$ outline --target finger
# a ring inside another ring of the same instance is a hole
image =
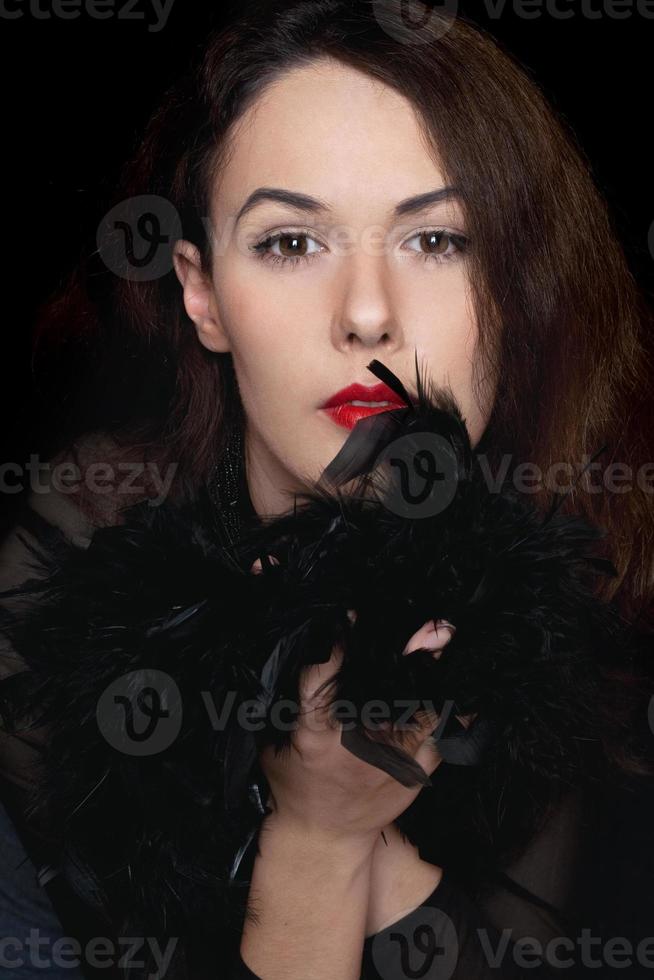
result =
[[[476,718],[478,716],[478,712],[474,712],[467,715],[455,715],[456,719],[460,721],[464,728],[468,729],[472,723]]]
[[[438,726],[441,716],[436,712],[417,709],[408,720],[403,719],[395,723],[385,723],[379,726],[376,733],[371,733],[372,738],[378,741],[395,743],[406,751],[413,755]]]
[[[251,574],[262,574],[263,568],[261,558],[257,558],[253,563],[250,570]],[[272,555],[267,555],[268,559],[270,560],[272,564],[278,565],[279,561]]]
[[[432,620],[428,621],[411,637],[404,649],[402,655],[407,655],[419,649],[427,649],[432,651],[432,655],[437,659],[448,642],[456,631],[456,626],[443,619]]]

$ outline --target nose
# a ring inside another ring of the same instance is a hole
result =
[[[347,259],[346,281],[343,286],[340,312],[336,318],[336,345],[343,350],[349,350],[354,347],[372,348],[381,347],[386,351],[395,349],[401,342],[401,330],[393,299],[386,263],[383,256],[366,255],[361,247]]]
[[[392,346],[391,337],[391,331],[384,326],[374,326],[360,321],[354,322],[350,321],[346,327],[344,327],[345,343],[351,347],[374,348],[381,346],[386,349]]]

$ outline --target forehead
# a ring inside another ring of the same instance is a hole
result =
[[[445,183],[434,150],[428,145],[411,102],[395,90],[357,70],[332,59],[322,59],[314,64],[291,69],[265,89],[249,110],[239,119],[229,137],[229,155],[215,186],[211,202],[219,214],[233,214],[253,189],[265,185],[292,188],[330,201],[336,210],[342,206],[351,218],[352,210],[363,204],[386,211],[395,201]]]

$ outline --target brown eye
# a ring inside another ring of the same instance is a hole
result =
[[[303,235],[283,235],[278,238],[278,242],[281,254],[287,257],[293,257],[297,256],[302,257],[307,254],[307,236]],[[288,251],[284,251],[287,247]]]
[[[466,236],[442,229],[430,229],[416,233],[408,242],[417,242],[417,247],[408,249],[425,261],[433,261],[439,263],[452,261],[467,251],[469,241]]]
[[[278,265],[286,265],[297,266],[319,256],[324,248],[309,232],[281,231],[270,236],[258,244],[249,247],[262,259]]]
[[[420,238],[420,243],[425,252],[433,254],[441,254],[447,251],[448,237],[447,233],[442,231],[431,231],[421,233]]]

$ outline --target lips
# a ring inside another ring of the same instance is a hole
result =
[[[356,383],[341,390],[334,395],[321,407],[325,409],[335,407],[353,401],[378,402],[389,402],[395,407],[406,407],[396,393],[384,383],[379,383],[373,386],[368,386]]]
[[[339,391],[321,407],[336,423],[351,430],[360,419],[370,415],[399,408],[406,408],[405,404],[392,389],[383,383],[370,386],[355,383]],[[353,405],[352,402],[363,402],[368,404]]]

